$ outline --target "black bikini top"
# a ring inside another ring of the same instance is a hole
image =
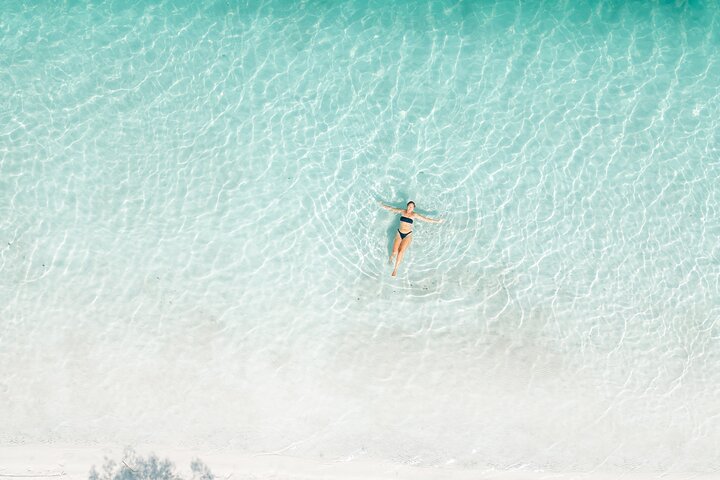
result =
[[[403,216],[401,216],[400,221],[412,224],[413,223],[413,219]]]

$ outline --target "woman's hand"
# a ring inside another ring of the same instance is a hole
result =
[[[443,223],[445,219],[435,219],[422,215],[418,213],[415,213],[415,218],[431,223]]]
[[[392,211],[394,212],[398,210],[392,207],[388,206],[384,204],[380,201],[378,201],[379,205],[383,208],[387,210]]]

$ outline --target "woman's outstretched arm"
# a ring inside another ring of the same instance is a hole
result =
[[[378,202],[381,206],[383,208],[387,210],[391,211],[395,213],[402,213],[403,211],[404,210],[400,209],[389,206],[386,205],[381,202],[378,201]]]
[[[432,223],[441,223],[445,220],[443,219],[435,219],[427,217],[418,213],[415,213],[415,217],[421,220]]]

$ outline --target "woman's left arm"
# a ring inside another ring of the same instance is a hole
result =
[[[445,220],[443,219],[433,219],[425,216],[418,213],[417,212],[414,216],[421,220],[432,223],[441,223]]]

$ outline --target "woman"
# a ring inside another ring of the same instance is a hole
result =
[[[413,220],[417,219],[433,223],[441,223],[443,219],[433,219],[414,212],[415,204],[413,201],[409,201],[406,206],[405,210],[391,207],[379,202],[382,207],[388,210],[401,215],[399,228],[395,237],[392,253],[388,263],[392,263],[394,257],[397,255],[396,261],[392,276],[396,276],[398,267],[402,260],[405,251],[410,245],[412,241],[412,228]]]

